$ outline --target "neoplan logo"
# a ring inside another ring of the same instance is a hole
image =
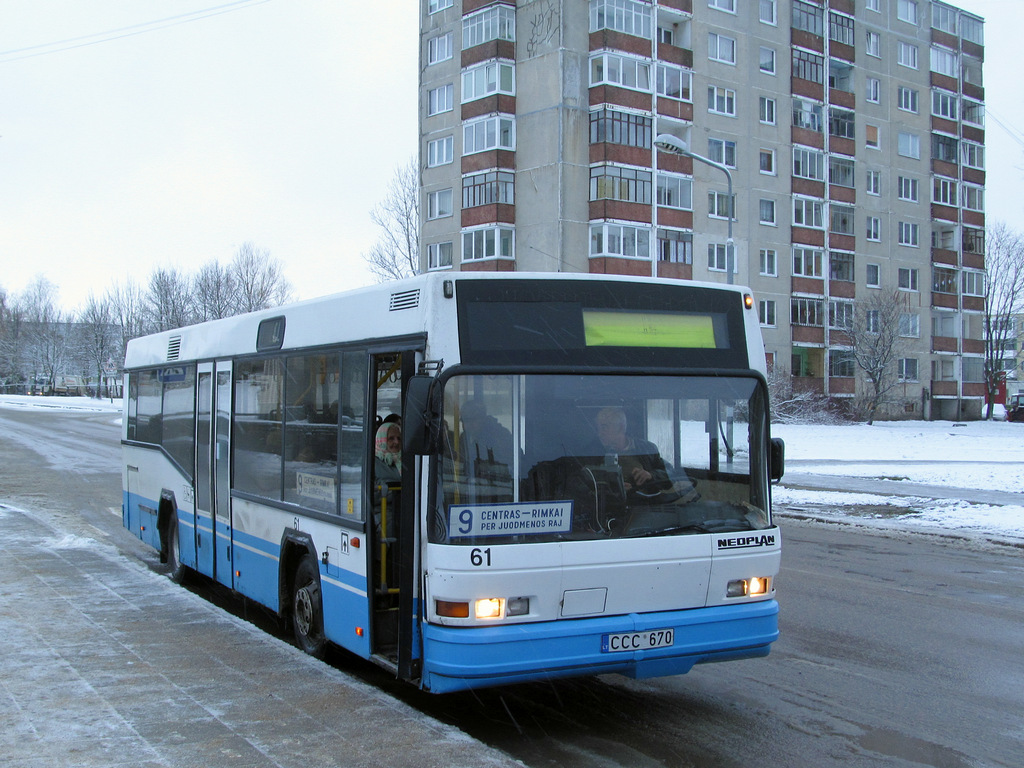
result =
[[[774,546],[777,538],[773,535],[763,534],[761,535],[746,536],[731,538],[721,538],[717,540],[717,547],[719,550],[726,549],[767,547]]]

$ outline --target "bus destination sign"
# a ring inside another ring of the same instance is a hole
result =
[[[553,501],[549,502],[535,502],[474,505],[449,505],[449,537],[453,538],[563,533],[571,532],[572,526],[572,501]]]

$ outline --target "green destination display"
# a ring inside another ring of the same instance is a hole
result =
[[[668,313],[583,309],[585,339],[587,347],[651,347],[674,348],[717,348],[713,318],[710,314],[682,313]]]

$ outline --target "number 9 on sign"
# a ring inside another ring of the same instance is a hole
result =
[[[473,512],[469,509],[463,509],[459,514],[458,518],[460,523],[459,532],[463,534],[469,534],[473,528]]]

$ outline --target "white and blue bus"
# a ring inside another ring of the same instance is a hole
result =
[[[329,642],[375,662],[428,691],[439,692],[567,676],[617,673],[638,678],[685,673],[696,663],[765,656],[778,633],[775,579],[780,563],[781,534],[772,519],[770,481],[782,475],[783,445],[770,437],[764,351],[752,295],[743,287],[587,275],[450,273],[430,275],[135,339],[127,348],[123,450],[123,524],[159,552],[174,578],[196,571],[279,614],[306,652],[321,656]],[[399,422],[403,438],[388,449],[376,437],[395,433],[380,423]]]

